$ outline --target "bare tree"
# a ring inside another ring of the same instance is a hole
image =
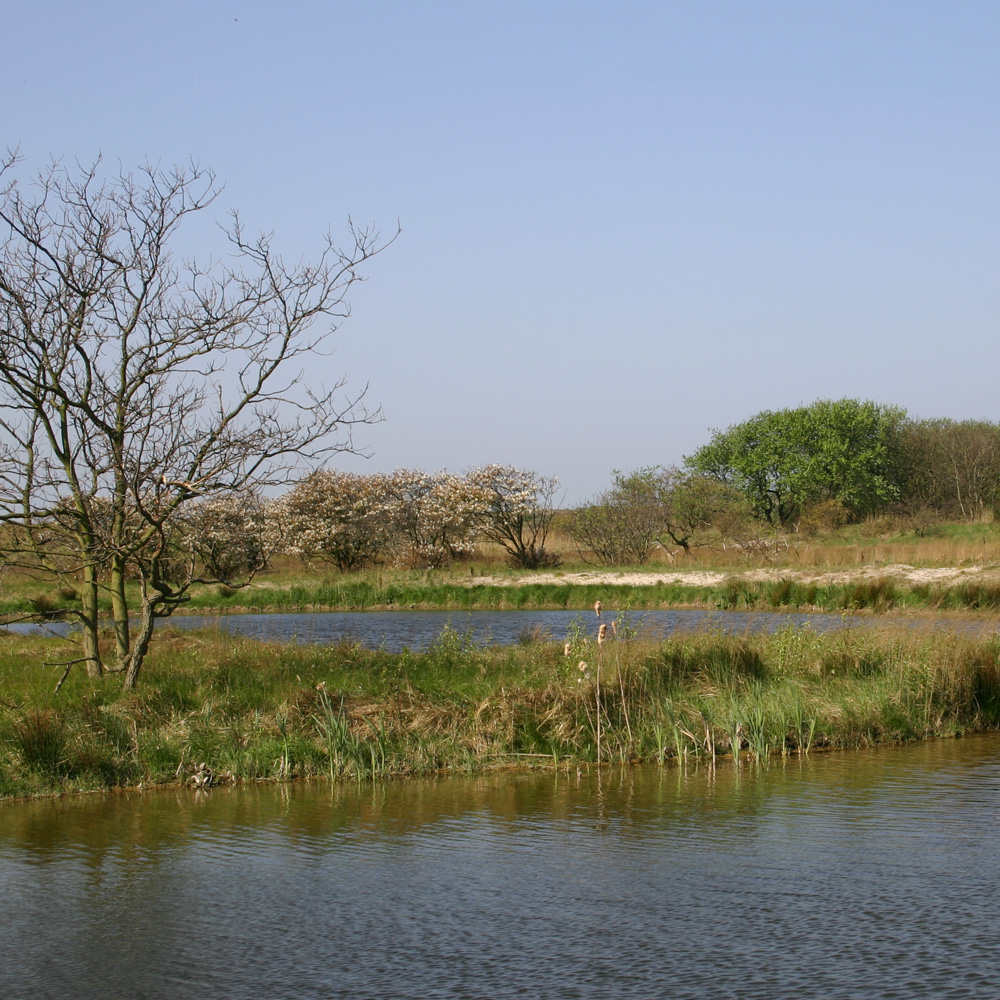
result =
[[[8,154],[0,170],[0,344],[0,434],[7,457],[0,480],[0,517],[12,529],[14,559],[74,581],[78,594],[83,656],[89,672],[126,671],[126,685],[135,685],[157,618],[169,614],[186,599],[191,583],[217,577],[191,554],[178,566],[177,529],[190,502],[240,495],[286,481],[293,466],[352,448],[351,427],[379,418],[363,406],[364,391],[345,397],[343,383],[315,389],[304,382],[303,368],[349,311],[346,296],[362,264],[387,245],[373,229],[348,226],[349,244],[340,249],[329,236],[317,263],[287,265],[272,247],[270,236],[249,237],[235,213],[227,229],[229,261],[176,261],[169,246],[187,217],[207,209],[219,194],[212,174],[195,166],[106,176],[100,166],[71,169],[55,164],[26,184],[15,177],[16,155]],[[102,591],[110,596],[115,629],[115,660],[105,663],[97,641],[97,608]],[[130,573],[138,578],[138,599],[125,584]],[[130,611],[141,617],[135,635],[130,634]]]
[[[712,476],[683,471],[674,466],[661,469],[657,482],[663,510],[663,535],[681,548],[686,556],[690,555],[692,546],[703,542],[707,532],[712,529],[724,538],[733,527],[751,518],[750,507],[744,496],[733,486],[720,482]]]
[[[673,542],[687,555],[710,528],[722,533],[734,512],[742,511],[741,495],[734,489],[708,476],[684,472],[675,467],[643,467],[628,474],[615,470],[613,486],[589,504],[575,511],[570,522],[571,533],[582,548],[591,552],[598,562],[610,565],[641,565],[647,562],[655,548]]]
[[[907,477],[904,499],[913,508],[926,507],[945,517],[953,517],[971,521],[988,517],[1000,504],[1000,426],[986,421],[938,419],[909,422],[903,429],[903,440]]]

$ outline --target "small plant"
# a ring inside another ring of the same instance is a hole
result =
[[[808,754],[813,744],[816,727],[816,718],[812,716],[806,717],[805,708],[801,699],[797,699],[792,705],[792,718],[789,726],[791,738],[797,751],[803,754]]]
[[[758,700],[746,708],[746,725],[745,730],[747,742],[750,750],[758,763],[765,762],[769,758],[772,747],[768,730],[766,715]]]
[[[282,754],[278,762],[278,778],[287,778],[291,776],[291,764],[289,752],[288,725],[288,717],[287,710],[279,713],[276,717],[276,723],[282,742]]]
[[[55,713],[44,711],[29,711],[13,724],[12,729],[14,746],[19,752],[26,765],[53,776],[63,773],[66,766],[66,731],[62,721]]]
[[[882,577],[875,580],[861,581],[848,586],[845,592],[844,607],[849,608],[867,608],[880,613],[897,605],[899,598],[899,593],[893,581],[888,578]]]

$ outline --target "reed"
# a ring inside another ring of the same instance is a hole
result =
[[[58,695],[53,693],[53,664],[65,656],[64,640],[0,636],[0,796],[193,781],[202,764],[217,780],[292,779],[366,780],[445,770],[471,771],[504,766],[579,767],[611,762],[710,763],[727,756],[764,763],[770,756],[952,735],[1000,726],[1000,637],[886,628],[847,629],[822,635],[808,628],[787,628],[773,635],[680,635],[659,643],[637,641],[625,618],[598,621],[591,613],[570,637],[568,656],[562,642],[538,641],[502,648],[477,648],[468,637],[449,629],[426,652],[392,654],[348,644],[326,648],[261,644],[210,633],[168,633],[153,654],[143,688],[125,693],[113,677],[101,682],[73,672]],[[604,642],[597,643],[597,628],[606,623]]]

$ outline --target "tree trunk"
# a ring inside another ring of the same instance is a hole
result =
[[[103,673],[98,640],[98,592],[97,569],[93,564],[86,564],[83,573],[84,578],[80,587],[82,639],[82,648],[88,675],[92,677],[99,677]]]
[[[126,659],[127,665],[124,683],[125,689],[133,689],[136,685],[152,636],[155,624],[155,617],[154,612],[157,598],[150,598],[144,572],[140,580],[141,591],[141,609],[140,622],[130,651]]]
[[[125,559],[116,553],[112,563],[110,586],[116,646],[116,658],[118,662],[123,662],[130,652],[129,617],[127,600],[125,594]]]

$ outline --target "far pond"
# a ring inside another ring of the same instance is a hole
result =
[[[266,641],[324,645],[350,642],[394,652],[425,649],[450,629],[473,645],[507,645],[533,640],[564,641],[576,631],[591,634],[599,623],[616,622],[620,628],[634,629],[637,637],[655,641],[679,632],[719,631],[729,634],[775,631],[784,627],[806,625],[823,632],[861,624],[869,620],[856,615],[685,610],[647,610],[624,613],[605,608],[599,621],[593,611],[562,610],[402,611],[386,611],[180,615],[171,618],[168,625],[183,629],[216,628],[233,635]],[[65,634],[72,626],[65,622],[47,626],[27,625],[6,626],[12,630],[38,632],[45,629]]]

